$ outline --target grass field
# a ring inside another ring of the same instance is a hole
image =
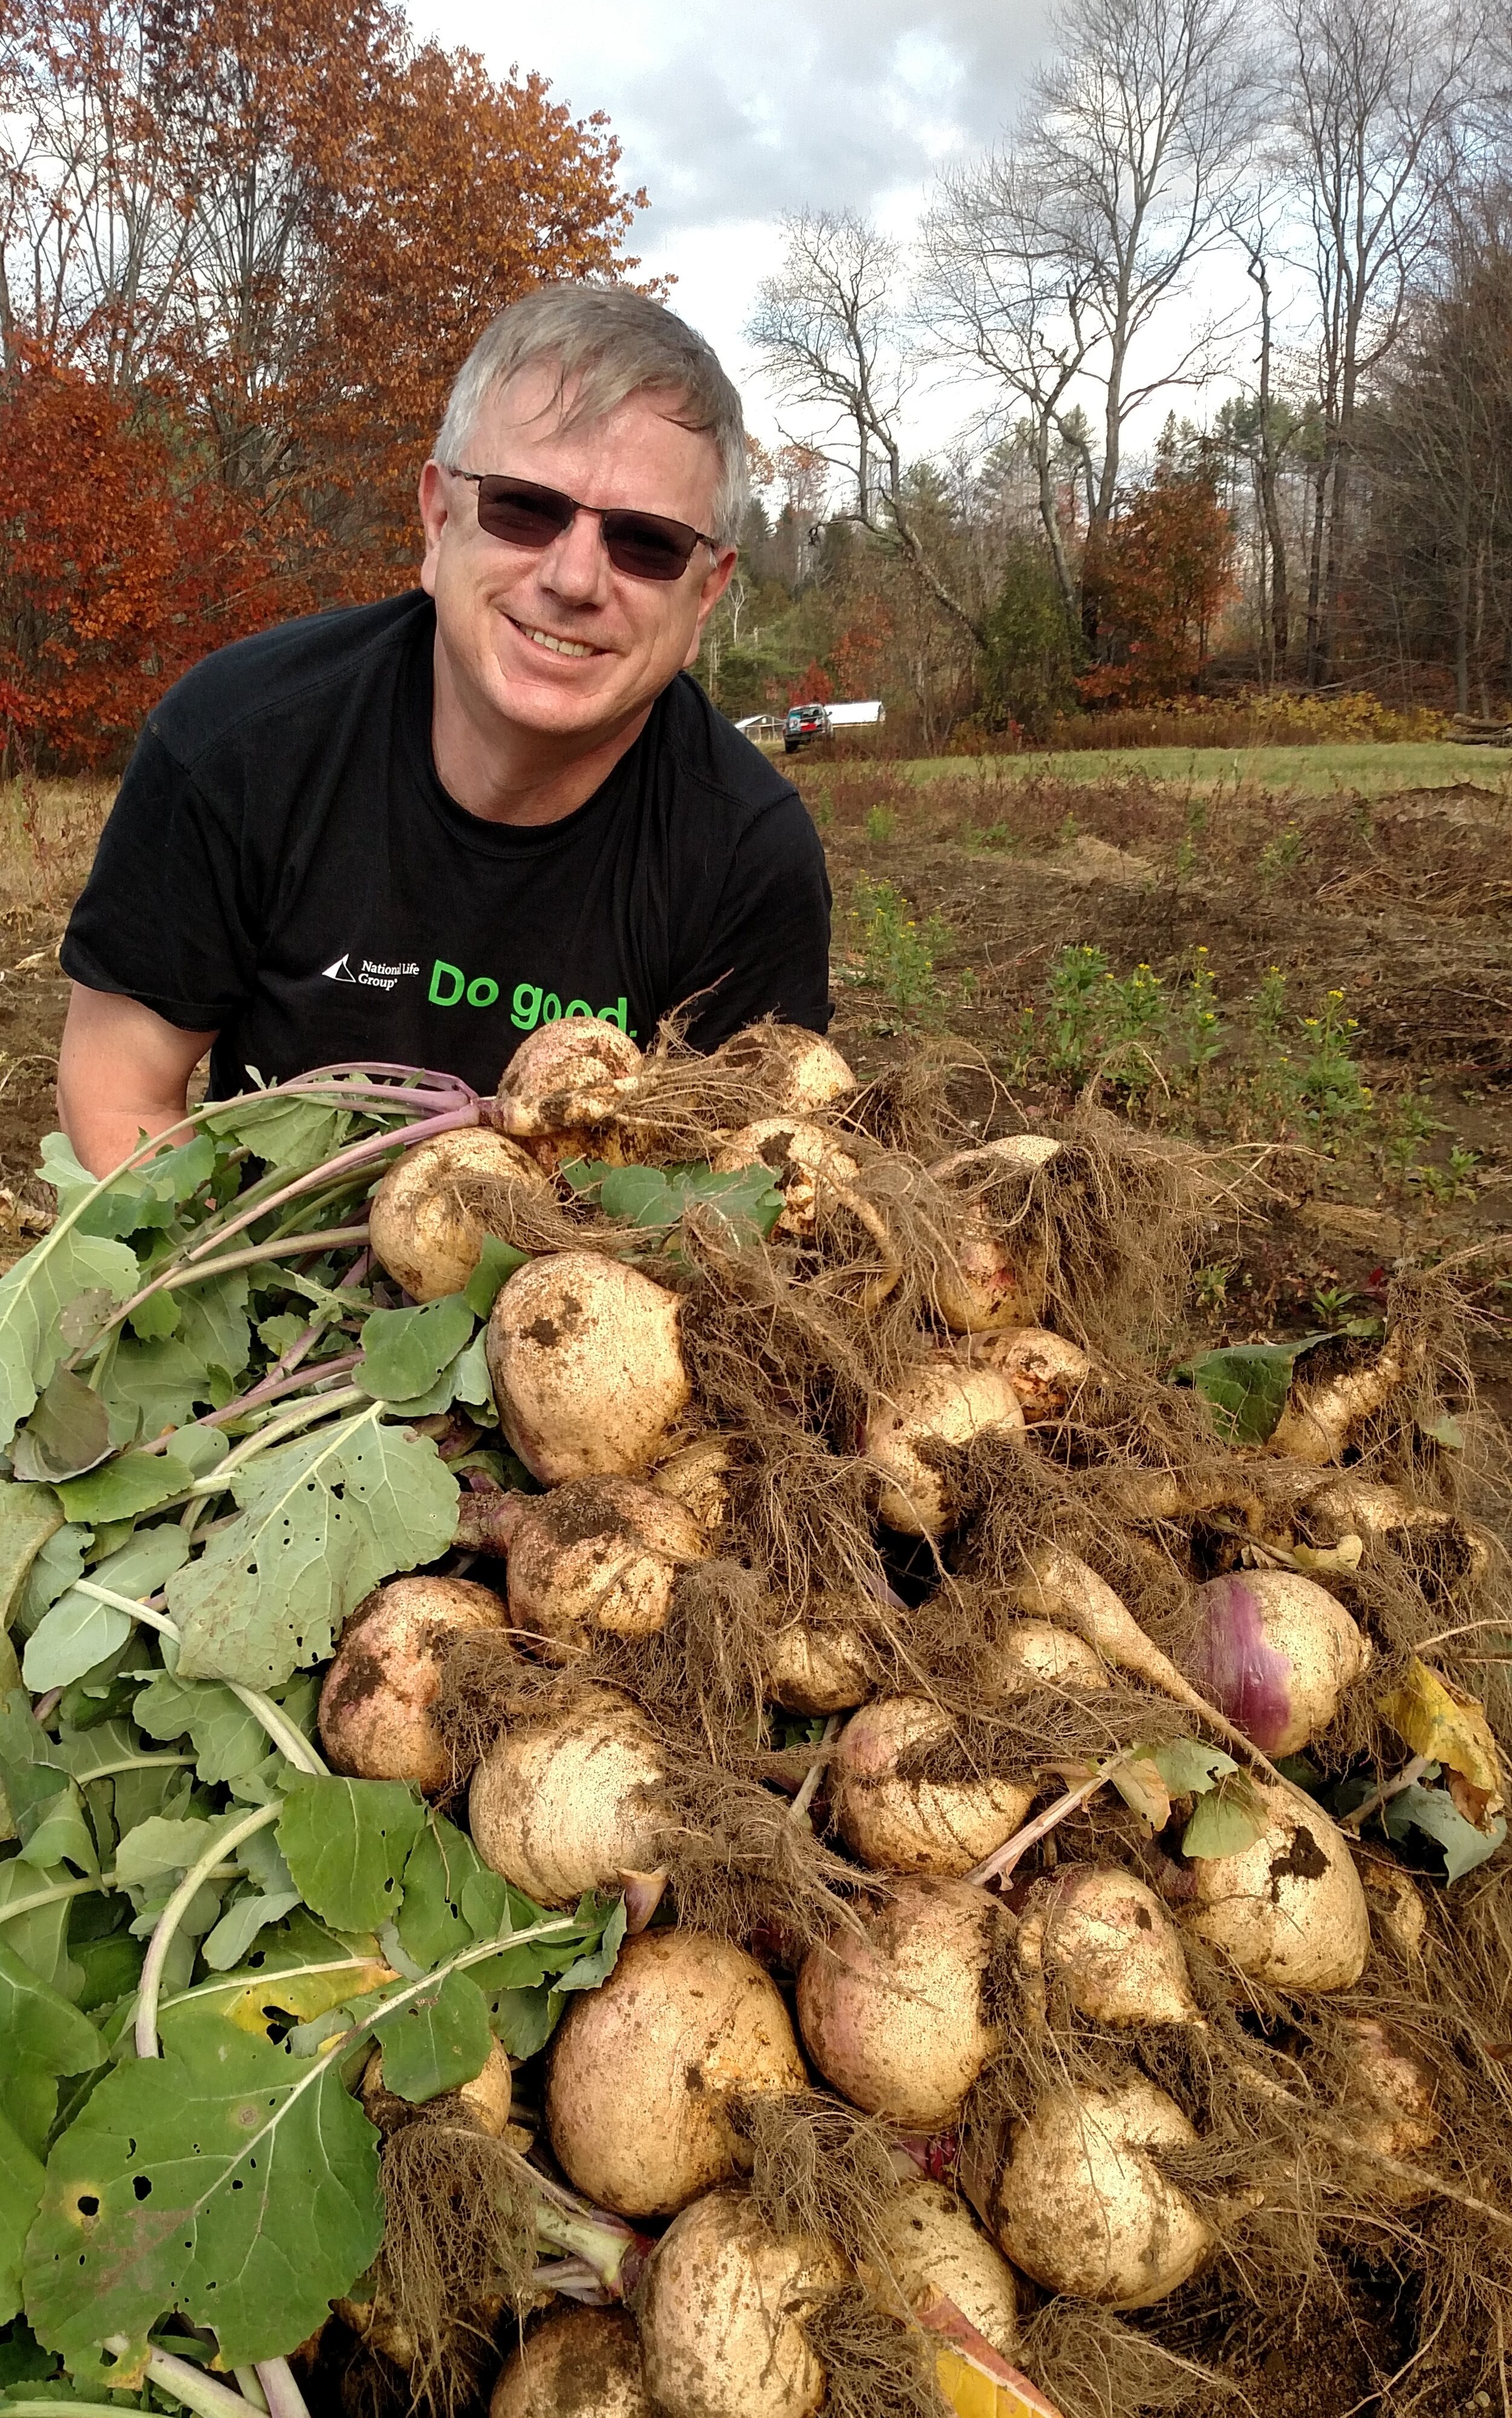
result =
[[[1268,746],[1241,749],[1163,747],[929,758],[887,762],[888,772],[921,781],[965,775],[1028,781],[1045,778],[1078,787],[1128,778],[1172,783],[1193,790],[1211,791],[1224,786],[1254,785],[1268,791],[1311,797],[1348,791],[1373,798],[1415,788],[1471,784],[1503,793],[1512,791],[1512,755],[1444,742]]]

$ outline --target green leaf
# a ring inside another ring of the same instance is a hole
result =
[[[152,1816],[133,1828],[118,1843],[115,1866],[117,1886],[128,1890],[138,1904],[159,1892],[158,1886],[166,1881],[176,1886],[178,1878],[210,1848],[216,1839],[244,1818],[243,1809],[234,1808],[228,1813],[208,1818],[198,1815],[173,1817]]]
[[[131,1634],[133,1624],[129,1615],[71,1591],[47,1612],[26,1645],[22,1666],[26,1686],[38,1693],[71,1683],[92,1670],[120,1647]]]
[[[1458,1810],[1446,1790],[1415,1783],[1393,1796],[1382,1808],[1382,1824],[1391,1838],[1403,1841],[1411,1829],[1416,1829],[1441,1850],[1444,1858],[1446,1884],[1460,1878],[1491,1856],[1504,1844],[1508,1829],[1505,1816],[1498,1816],[1488,1832],[1480,1829]]]
[[[206,1475],[225,1458],[231,1447],[230,1439],[223,1428],[202,1425],[188,1425],[176,1435],[169,1449],[175,1459],[195,1477]]]
[[[38,1690],[67,1684],[93,1670],[126,1643],[133,1625],[130,1615],[73,1587],[46,1612],[28,1643],[23,1666],[28,1687]],[[190,1545],[177,1523],[141,1531],[94,1569],[91,1581],[134,1601],[152,1595],[189,1559]]]
[[[567,1172],[574,1189],[585,1193],[596,1190],[605,1215],[651,1230],[673,1226],[691,1206],[712,1206],[731,1226],[751,1228],[763,1236],[770,1234],[784,1208],[784,1196],[772,1183],[771,1170],[762,1164],[717,1174],[705,1163],[660,1169],[638,1167],[613,1168],[590,1162],[576,1162]]]
[[[1255,1446],[1270,1439],[1284,1410],[1297,1358],[1331,1338],[1325,1334],[1314,1334],[1286,1342],[1235,1346],[1199,1354],[1173,1372],[1175,1382],[1191,1385],[1214,1411],[1214,1424],[1225,1440],[1233,1446]]]
[[[185,1491],[198,1473],[188,1459],[181,1458],[171,1448],[160,1454],[129,1451],[101,1469],[59,1487],[59,1497],[69,1519],[91,1524],[139,1518]]]
[[[168,1601],[181,1630],[180,1675],[230,1678],[263,1690],[287,1678],[297,1666],[327,1660],[344,1616],[383,1579],[439,1556],[455,1532],[457,1484],[430,1440],[383,1427],[377,1404],[301,1441],[267,1452],[237,1471],[230,1483],[244,1515],[210,1539],[202,1556],[169,1581]]]
[[[58,1328],[63,1310],[74,1296],[94,1287],[108,1291],[115,1299],[126,1298],[137,1289],[138,1270],[135,1254],[123,1243],[84,1234],[63,1218],[0,1278],[0,1449],[8,1445],[69,1347]]]
[[[82,1574],[90,1543],[90,1531],[71,1523],[53,1533],[39,1549],[23,1586],[14,1617],[15,1626],[23,1636],[32,1633],[44,1612]]]
[[[250,1894],[234,1902],[201,1943],[201,1955],[210,1971],[224,1971],[241,1963],[263,1929],[282,1920],[301,1903],[299,1890],[291,1888]]]
[[[246,1370],[251,1354],[252,1333],[249,1308],[252,1272],[241,1270],[187,1288],[174,1296],[181,1307],[177,1337],[213,1379],[223,1377],[228,1386],[235,1386]]]
[[[546,2044],[561,2016],[564,2002],[559,1993],[544,1985],[535,1988],[508,1988],[496,1992],[491,2002],[492,2028],[504,2049],[511,2057],[521,2060],[535,2056]]]
[[[233,1101],[206,1121],[208,1131],[222,1141],[246,1147],[272,1171],[292,1177],[314,1169],[335,1155],[350,1134],[353,1119],[348,1112],[313,1102],[287,1099]]]
[[[31,2150],[7,2118],[0,2112],[0,2322],[18,2315],[23,2305],[23,2265],[25,2242],[41,2200],[45,2171],[40,2159]]]
[[[450,1972],[440,1979],[434,1993],[424,1994],[384,2028],[381,2036],[385,2087],[413,2104],[420,2104],[475,2078],[486,2061],[493,2043],[487,2007],[482,1992],[466,1972]]]
[[[477,1318],[485,1319],[489,1316],[496,1294],[508,1278],[527,1263],[530,1255],[496,1235],[484,1234],[479,1264],[464,1290],[463,1297]]]
[[[468,1881],[484,1869],[470,1840],[456,1825],[429,1811],[404,1869],[404,1903],[397,1919],[397,1934],[404,1951],[420,1969],[428,1969],[472,1944],[475,1934],[461,1911],[461,1893]]]
[[[393,1311],[371,1311],[363,1326],[363,1358],[354,1381],[374,1397],[402,1402],[425,1394],[471,1337],[475,1317],[464,1293],[455,1293],[421,1307]]]
[[[258,1767],[267,1752],[267,1737],[261,1723],[221,1682],[185,1680],[176,1674],[162,1674],[145,1686],[136,1699],[132,1717],[149,1736],[161,1739],[189,1736],[193,1747],[199,1779],[210,1785],[231,1781]]]
[[[122,2334],[137,2354],[165,2309],[214,2328],[224,2364],[244,2365],[285,2354],[324,2321],[331,2299],[344,2293],[375,2256],[383,2229],[375,2132],[342,2082],[337,2059],[299,2059],[212,2013],[199,2013],[174,2026],[160,2058],[134,2060],[109,2073],[53,2149],[26,2257],[26,2313],[40,2340],[63,2355],[76,2380],[108,2383],[114,2371],[99,2349],[107,2337]]]
[[[173,1336],[181,1324],[181,1299],[176,1292],[166,1289],[151,1295],[134,1309],[126,1323],[131,1334],[144,1340],[158,1340]]]
[[[53,1887],[65,1888],[78,1877],[62,1866],[39,1871],[18,1857],[0,1863],[0,1931],[8,1949],[62,1995],[73,1998],[83,1977],[69,1956],[68,1941],[71,1912],[71,1899],[63,1897],[22,1915],[10,1915],[6,1910],[18,1901],[30,1899]]]
[[[424,1809],[413,1792],[403,1783],[291,1773],[288,1796],[277,1828],[278,1842],[302,1899],[322,1921],[340,1930],[375,1930],[398,1912],[402,1902],[402,1875],[425,1820]]]
[[[1264,1833],[1268,1821],[1266,1811],[1252,1784],[1245,1775],[1234,1770],[1199,1798],[1182,1838],[1183,1853],[1191,1858],[1218,1858],[1240,1853]]]
[[[496,1425],[498,1416],[487,1358],[485,1332],[481,1331],[459,1355],[449,1372],[451,1382],[451,1401],[475,1415],[481,1425]]]
[[[173,1222],[177,1209],[209,1179],[216,1162],[214,1142],[202,1133],[180,1145],[160,1152],[145,1166],[118,1178],[83,1211],[78,1231],[90,1235],[120,1237],[166,1227]],[[42,1174],[58,1188],[60,1208],[65,1214],[80,1197],[93,1189],[97,1179],[82,1166],[63,1135],[51,1133],[41,1143]]]
[[[23,1962],[0,1938],[0,2111],[37,2157],[42,2156],[55,2114],[58,2077],[92,2071],[106,2061],[106,2045],[85,2016]]]
[[[1220,1750],[1182,1737],[1153,1752],[1151,1757],[1171,1795],[1201,1795],[1214,1788],[1222,1778],[1238,1770],[1234,1759]]]
[[[8,1626],[23,1584],[41,1548],[62,1527],[64,1516],[56,1494],[47,1485],[0,1481],[0,1630]]]
[[[93,1834],[86,1820],[78,1788],[68,1781],[62,1788],[18,1814],[17,1829],[22,1843],[19,1859],[41,1874],[67,1861],[83,1875],[93,1875],[99,1872],[99,1860]]]
[[[584,1900],[578,1909],[578,1921],[602,1921],[603,1927],[596,1946],[578,1957],[557,1976],[555,1987],[560,1992],[592,1989],[600,1986],[613,1969],[625,1935],[628,1910],[622,1898],[611,1900]]]
[[[24,1426],[14,1435],[11,1459],[18,1479],[53,1481],[69,1478],[98,1464],[113,1448],[108,1405],[81,1377],[63,1366],[53,1371]]]
[[[118,1342],[95,1370],[96,1383],[107,1402],[133,1411],[140,1419],[142,1431],[150,1435],[186,1424],[201,1407],[223,1408],[234,1391],[229,1378],[220,1384],[189,1343],[176,1335],[160,1342],[141,1342],[127,1339]]]

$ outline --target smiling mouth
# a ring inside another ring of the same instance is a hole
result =
[[[577,642],[523,623],[510,616],[512,625],[527,638],[544,650],[571,658],[581,659],[605,651],[586,643]]]

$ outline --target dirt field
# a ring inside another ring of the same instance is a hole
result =
[[[1244,1140],[1263,1155],[1269,1202],[1213,1232],[1212,1256],[1188,1308],[1193,1339],[1243,1341],[1377,1314],[1393,1263],[1461,1256],[1480,1324],[1474,1351],[1482,1394],[1512,1420],[1506,1327],[1512,1261],[1489,1247],[1512,1226],[1512,803],[1493,766],[1455,764],[1485,779],[1382,789],[1382,765],[1360,788],[1310,795],[1241,779],[1212,786],[1132,773],[1066,781],[1017,765],[925,767],[799,760],[795,771],[826,842],[836,897],[836,1037],[861,1071],[876,1071],[919,1026],[974,1044],[1029,1114],[1063,1110],[1088,1084],[1106,1104],[1214,1143]],[[53,1121],[52,1090],[65,993],[55,949],[106,802],[104,794],[57,786],[29,799],[0,795],[0,1258],[22,1249],[47,1201],[30,1179],[38,1140]],[[1193,2352],[1221,2359],[1242,2392],[1187,2405],[1197,2418],[1240,2410],[1277,2418],[1468,2418],[1492,2407],[1470,2381],[1454,2399],[1385,2383],[1413,2358],[1413,2319],[1389,2271],[1359,2271],[1350,2308],[1316,2308],[1300,2285],[1295,2335],[1256,2340],[1241,2306],[1194,2331]]]

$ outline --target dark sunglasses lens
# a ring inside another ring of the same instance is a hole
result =
[[[605,546],[614,568],[629,575],[650,580],[674,581],[681,576],[698,542],[696,531],[679,522],[628,512],[608,511],[603,515],[602,526]]]
[[[557,492],[527,482],[496,479],[478,482],[478,515],[480,526],[488,533],[510,543],[539,550],[550,545],[571,525],[574,509],[571,498]]]

